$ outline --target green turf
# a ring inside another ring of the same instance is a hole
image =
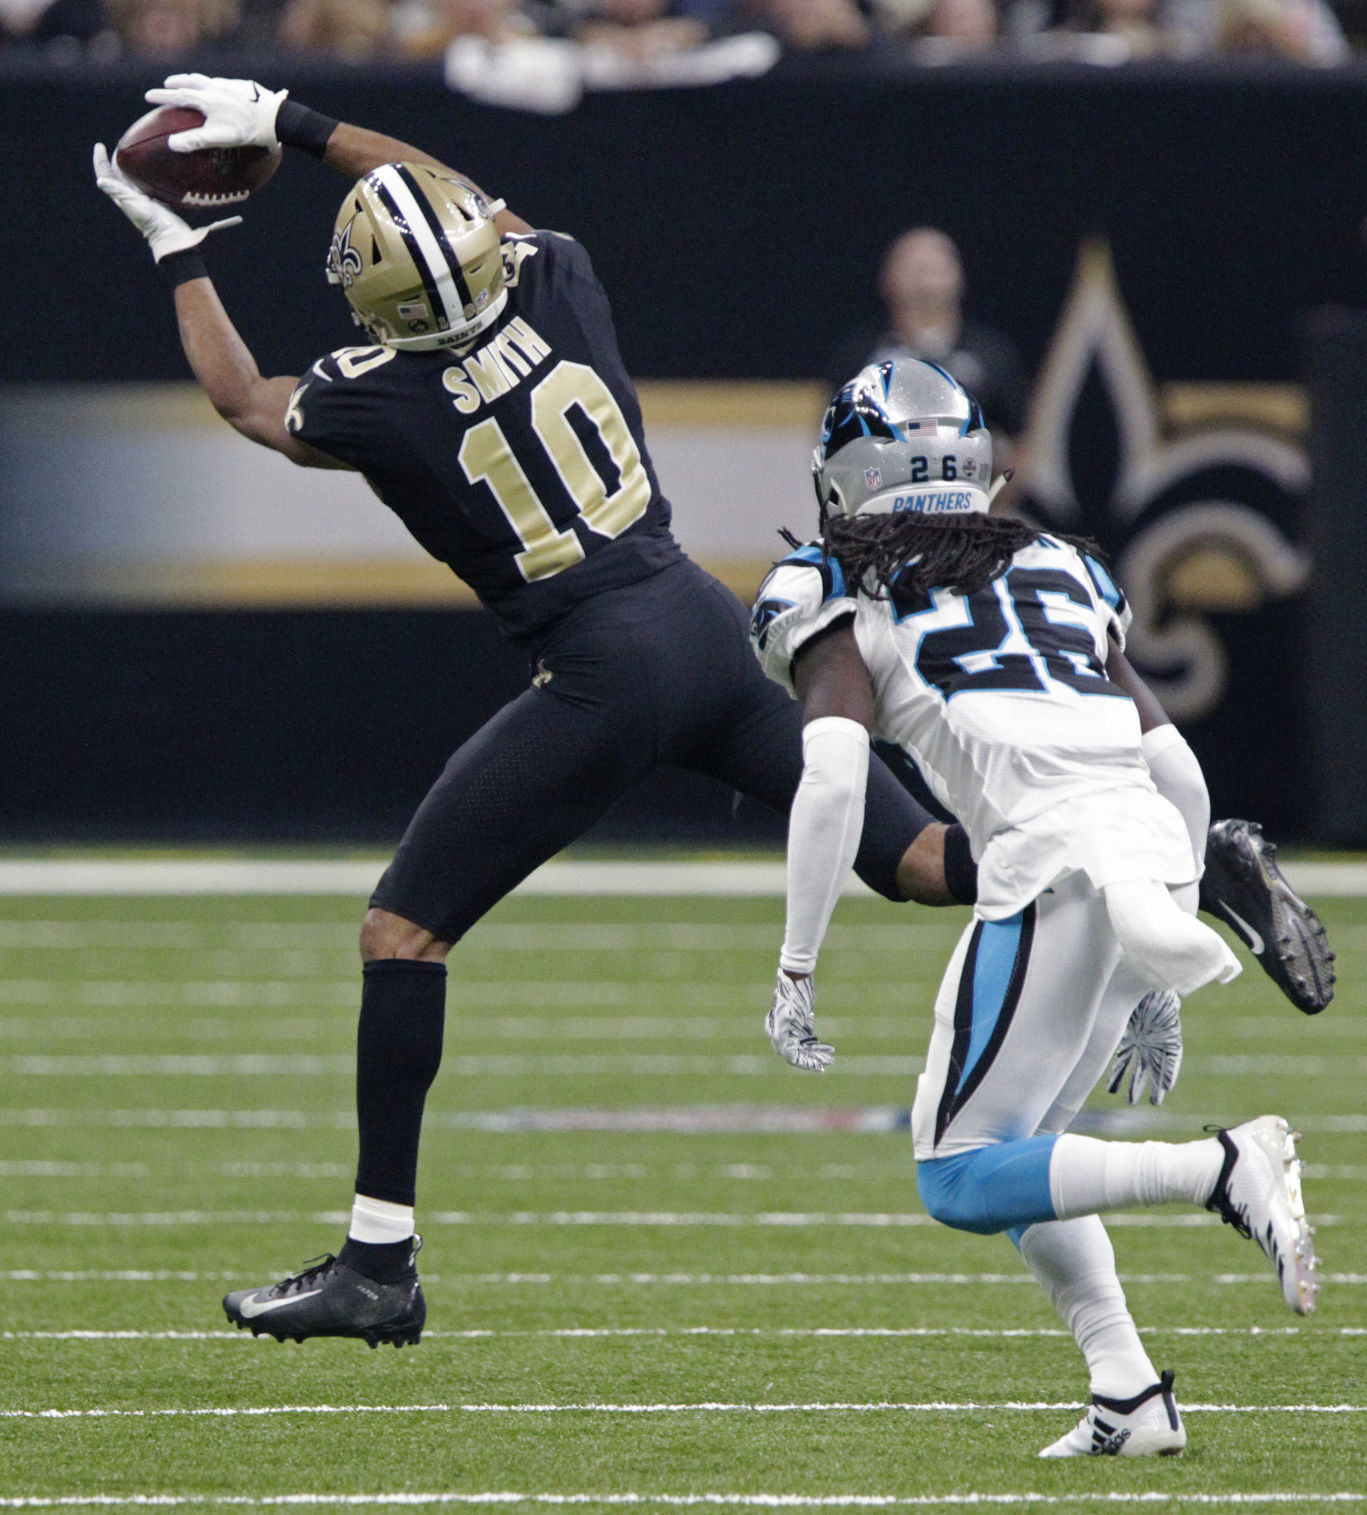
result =
[[[1072,1422],[1086,1389],[1077,1352],[1005,1240],[955,1234],[927,1223],[917,1198],[906,1130],[682,1133],[493,1127],[477,1115],[718,1107],[906,1111],[922,1052],[936,980],[966,915],[843,902],[822,963],[820,1028],[838,1048],[834,1069],[818,1079],[785,1068],[761,1031],[782,915],[779,900],[539,898],[505,902],[453,956],[445,1065],[430,1102],[421,1189],[430,1331],[417,1351],[367,1350],[359,1341],[283,1345],[226,1332],[217,1297],[232,1284],[263,1282],[340,1243],[355,1147],[350,1118],[356,903],[333,899],[59,899],[0,901],[1,1410],[142,1413],[0,1418],[0,1509],[29,1501],[160,1500],[355,1508],[359,1496],[524,1494],[500,1509],[636,1504],[903,1501],[907,1507],[1033,1510],[1126,1506],[1367,1510],[1367,1161],[1362,1102],[1367,1042],[1360,968],[1367,951],[1367,902],[1320,901],[1339,955],[1340,995],[1321,1018],[1297,1015],[1252,964],[1234,987],[1195,996],[1185,1011],[1187,1062],[1162,1112],[1095,1095],[1087,1113],[1108,1135],[1180,1137],[1276,1108],[1305,1132],[1306,1190],[1327,1279],[1318,1312],[1305,1322],[1288,1315],[1260,1252],[1220,1225],[1118,1224],[1112,1232],[1133,1309],[1157,1363],[1176,1368],[1191,1441],[1182,1459],[1040,1463],[1033,1454]]]

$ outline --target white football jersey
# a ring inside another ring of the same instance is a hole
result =
[[[993,920],[1015,913],[1062,874],[1082,869],[1097,887],[1127,878],[1152,877],[1177,885],[1197,878],[1198,868],[1182,817],[1155,790],[1141,751],[1139,717],[1133,702],[1104,675],[1110,648],[1123,649],[1129,607],[1100,562],[1043,533],[1016,554],[1006,572],[969,597],[940,589],[927,594],[853,593],[837,561],[824,559],[820,547],[804,547],[776,566],[761,586],[751,626],[752,643],[767,674],[790,690],[793,656],[816,632],[852,616],[856,640],[873,681],[878,736],[900,745],[915,760],[934,795],[963,823],[979,866],[979,915]]]

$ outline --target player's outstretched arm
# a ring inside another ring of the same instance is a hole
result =
[[[287,98],[288,90],[272,91],[251,80],[219,78],[194,73],[169,76],[162,86],[145,92],[151,104],[181,106],[199,111],[206,118],[202,127],[173,135],[168,141],[174,151],[193,151],[209,147],[263,146],[288,145],[321,159],[354,181],[385,163],[398,161],[419,162],[446,169],[483,195],[484,191],[466,176],[426,152],[396,138],[332,119]],[[493,218],[500,233],[527,233],[533,229],[526,221],[504,208]]]
[[[146,239],[154,260],[173,284],[182,344],[194,374],[219,413],[248,438],[274,448],[304,466],[345,467],[292,437],[285,426],[285,413],[296,382],[294,378],[263,379],[247,347],[224,310],[199,257],[199,247],[211,232],[238,224],[240,216],[193,229],[172,210],[139,191],[111,160],[103,144],[97,144],[92,155],[97,185]]]
[[[192,266],[184,271],[190,276],[175,285],[175,305],[182,346],[193,373],[220,416],[249,440],[278,451],[300,466],[341,469],[349,466],[295,438],[287,428],[286,415],[298,378],[291,376],[262,377],[254,358],[223,307],[210,277]]]

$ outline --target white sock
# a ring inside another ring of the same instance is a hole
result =
[[[413,1207],[380,1200],[357,1194],[354,1199],[349,1234],[349,1238],[362,1243],[387,1244],[404,1241],[415,1234],[415,1213]]]
[[[1223,1164],[1223,1149],[1215,1137],[1186,1143],[1106,1141],[1064,1133],[1054,1145],[1049,1168],[1051,1199],[1059,1219],[1096,1214],[1103,1211],[1182,1201],[1202,1207],[1212,1194]]]
[[[1096,1216],[1039,1224],[1028,1227],[1020,1238],[1020,1253],[1072,1334],[1087,1363],[1091,1392],[1113,1398],[1129,1399],[1158,1381],[1158,1375],[1140,1340],[1116,1272],[1114,1252],[1105,1228]]]

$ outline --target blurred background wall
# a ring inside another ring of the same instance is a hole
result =
[[[747,596],[780,548],[776,528],[814,525],[807,462],[838,355],[884,320],[878,276],[884,250],[906,227],[936,226],[958,246],[968,315],[1012,345],[1025,380],[1018,413],[1000,426],[1018,469],[1018,503],[1052,525],[1098,536],[1135,604],[1132,652],[1199,751],[1219,813],[1253,815],[1287,838],[1367,846],[1363,599],[1367,556],[1358,498],[1367,450],[1367,179],[1367,67],[1306,68],[1261,58],[1122,66],[990,59],[939,67],[841,54],[785,58],[761,77],[699,87],[592,90],[558,114],[485,103],[448,88],[439,64],[350,65],[258,55],[210,58],[213,72],[256,74],[326,113],[377,127],[445,157],[534,223],[572,232],[586,244],[610,293],[627,366],[641,382],[648,437],[684,545]],[[300,471],[234,437],[186,382],[169,301],[138,238],[93,189],[89,145],[115,141],[165,67],[0,54],[0,140],[17,194],[7,221],[8,318],[0,365],[0,839],[392,839],[456,742],[526,681],[527,670],[448,573],[425,559],[359,480]],[[207,253],[222,295],[266,372],[295,373],[354,334],[321,272],[342,181],[319,164],[288,154],[283,170]],[[662,780],[608,817],[601,839],[774,840],[782,828],[702,784]]]

